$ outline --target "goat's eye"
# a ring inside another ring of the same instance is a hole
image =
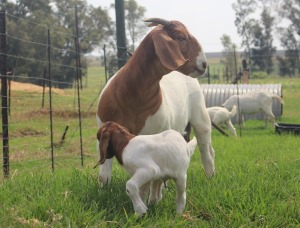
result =
[[[185,41],[186,40],[185,37],[178,37],[177,40],[180,41]]]

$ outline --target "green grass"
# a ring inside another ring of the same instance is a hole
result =
[[[113,180],[110,186],[99,189],[97,181],[98,169],[91,169],[97,161],[95,146],[97,126],[95,122],[95,115],[97,96],[104,81],[100,68],[89,68],[87,86],[81,91],[83,115],[82,124],[84,167],[81,166],[79,137],[77,111],[73,89],[66,90],[64,95],[54,95],[54,146],[55,169],[53,174],[51,170],[49,119],[48,113],[40,108],[40,103],[31,103],[41,98],[39,94],[14,91],[10,120],[10,158],[11,162],[9,179],[1,178],[0,189],[0,227],[107,227],[230,227],[300,227],[300,143],[299,136],[275,134],[273,128],[263,129],[263,121],[250,120],[246,122],[246,127],[241,130],[242,138],[225,137],[213,129],[212,140],[216,155],[216,176],[210,180],[206,178],[200,162],[200,155],[198,149],[193,157],[188,172],[187,195],[187,205],[183,216],[176,215],[175,188],[173,183],[169,182],[162,201],[156,206],[150,205],[147,215],[141,219],[134,216],[132,204],[125,191],[125,184],[129,177],[115,161],[113,168]],[[250,81],[252,83],[282,83],[285,103],[283,115],[279,121],[300,124],[300,79],[269,78],[264,80]],[[59,147],[60,138],[66,125],[70,126],[65,143]],[[238,135],[240,129],[236,126]]]

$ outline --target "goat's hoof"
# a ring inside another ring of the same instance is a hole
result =
[[[100,187],[101,188],[102,188],[106,185],[109,185],[111,181],[111,179],[110,178],[99,175],[98,178],[98,183]]]

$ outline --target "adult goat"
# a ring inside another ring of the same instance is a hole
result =
[[[144,21],[150,22],[150,26],[156,26],[143,40],[128,62],[109,80],[100,94],[97,113],[97,118],[98,126],[101,127],[102,123],[109,121],[113,121],[127,128],[129,132],[136,135],[141,134],[155,134],[171,128],[183,134],[189,124],[193,127],[200,151],[203,165],[208,177],[213,176],[215,171],[214,160],[214,151],[211,144],[211,122],[207,111],[203,94],[196,77],[204,74],[207,66],[207,61],[202,48],[196,39],[187,29],[183,24],[177,21],[169,21],[157,18],[153,18]],[[111,177],[112,159],[106,159],[104,164],[100,165],[99,181],[101,185],[111,181]]]

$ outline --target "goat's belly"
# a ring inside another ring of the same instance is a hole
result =
[[[151,116],[147,118],[145,126],[139,134],[145,135],[152,134],[156,134],[166,130],[172,129],[177,131],[181,133],[184,133],[184,131],[187,125],[188,121],[188,120],[187,116],[181,116],[179,119],[179,116],[175,117],[171,114],[169,110],[167,110],[164,106],[160,106],[162,107],[152,116]]]

